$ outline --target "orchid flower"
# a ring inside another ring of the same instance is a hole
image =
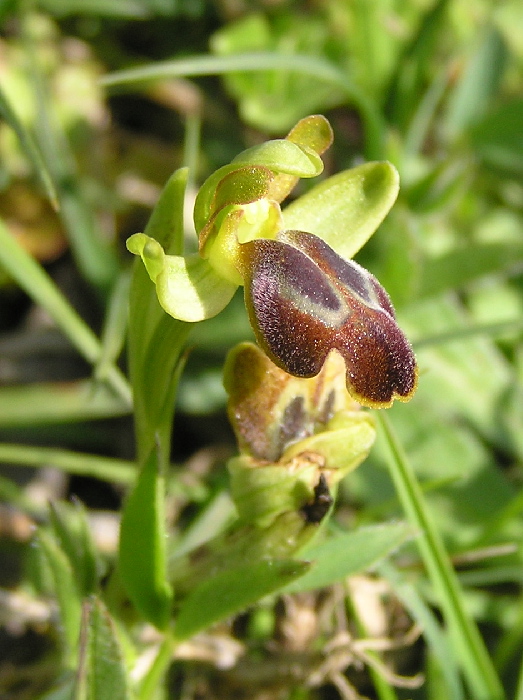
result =
[[[299,179],[317,176],[324,170],[321,155],[332,143],[332,131],[326,119],[318,114],[301,120],[284,139],[272,140],[242,152],[229,164],[215,171],[200,188],[194,207],[194,221],[199,240],[199,252],[188,256],[168,255],[157,240],[143,234],[135,234],[127,241],[129,251],[140,256],[156,288],[159,303],[170,316],[183,321],[196,322],[216,316],[229,302],[240,285],[244,287],[246,308],[259,346],[276,365],[295,377],[316,377],[332,350],[344,359],[347,390],[360,404],[376,408],[389,407],[395,399],[409,401],[417,385],[417,368],[413,351],[397,324],[390,298],[376,279],[351,258],[375,231],[397,198],[398,174],[389,162],[370,162],[328,178],[283,209],[280,205]]]

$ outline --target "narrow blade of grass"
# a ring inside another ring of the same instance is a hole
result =
[[[118,87],[176,77],[192,77],[206,75],[219,75],[235,71],[248,72],[264,71],[272,69],[302,73],[312,76],[338,87],[347,95],[347,100],[355,104],[361,113],[366,125],[366,158],[371,159],[383,158],[385,128],[382,118],[376,107],[363,91],[349,79],[346,73],[333,64],[320,58],[301,54],[281,54],[269,52],[250,52],[225,56],[194,56],[177,60],[159,62],[141,67],[111,73],[101,78],[101,84],[107,88]]]
[[[41,152],[32,134],[18,118],[7,97],[0,85],[0,114],[6,122],[15,132],[26,155],[31,162],[54,209],[58,209],[58,196],[52,175],[45,162]]]
[[[422,491],[401,445],[397,439],[387,416],[380,412],[378,416],[389,451],[389,468],[399,498],[410,522],[419,532],[417,543],[421,556],[438,599],[465,677],[475,700],[501,700],[504,696],[504,692],[490,656],[475,624],[465,608],[463,594],[437,529],[429,516]]]
[[[0,221],[0,264],[5,270],[33,300],[37,304],[45,309],[85,359],[92,364],[96,363],[101,353],[100,343],[97,337],[76,312],[45,271],[16,241],[2,221]],[[116,367],[112,366],[107,371],[107,381],[123,400],[131,407],[131,390],[123,374]]]

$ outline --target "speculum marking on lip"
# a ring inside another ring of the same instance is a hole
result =
[[[309,377],[318,374],[330,349],[336,349],[345,360],[347,384],[350,393],[362,404],[374,407],[390,406],[395,398],[406,401],[414,394],[417,381],[416,361],[410,345],[395,320],[393,307],[386,292],[372,275],[358,265],[339,256],[322,241],[311,234],[293,231],[282,233],[281,240],[256,240],[244,245],[246,305],[259,343],[276,364],[294,376]]]

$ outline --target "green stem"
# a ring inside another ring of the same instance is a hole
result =
[[[142,684],[138,693],[138,700],[152,700],[156,697],[159,686],[167,670],[172,659],[175,643],[171,635],[166,635],[160,647],[157,655]]]
[[[462,660],[462,668],[475,700],[501,700],[504,696],[504,692],[488,652],[477,627],[465,608],[462,592],[439,533],[430,517],[422,491],[411,466],[399,442],[394,433],[388,417],[381,411],[378,416],[389,450],[390,457],[389,464],[391,474],[398,496],[409,519],[419,533],[416,541],[422,558],[438,599],[452,638],[458,658]]]

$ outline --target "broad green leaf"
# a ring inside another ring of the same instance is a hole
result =
[[[285,208],[283,214],[285,228],[310,232],[321,238],[344,258],[352,258],[376,230],[395,202],[399,189],[399,176],[393,165],[387,162],[369,162],[328,178]]]
[[[135,365],[137,372],[141,371],[142,364],[152,336],[164,313],[158,303],[154,289],[141,261],[135,261],[131,283],[129,302],[129,353],[131,365],[131,377],[135,382],[134,371]],[[183,254],[183,210],[187,171],[182,169],[174,172],[166,184],[151,214],[145,230],[145,235],[155,240],[171,254],[179,255]],[[135,402],[137,398],[137,387],[133,385]]]
[[[36,541],[42,552],[51,572],[53,587],[58,603],[60,618],[60,628],[63,640],[66,663],[73,666],[79,639],[81,615],[81,596],[75,581],[75,575],[70,561],[52,536],[41,528],[38,532]]]
[[[458,425],[446,414],[451,408],[449,401],[435,400],[434,395],[421,401],[417,399],[402,411],[395,411],[389,414],[395,430],[409,454],[409,458],[422,484],[428,505],[449,548],[454,552],[476,546],[477,540],[488,526],[491,536],[489,542],[513,538],[515,531],[498,532],[492,523],[509,503],[515,491],[506,476],[492,460],[482,438],[461,420]],[[365,464],[365,473],[354,473],[346,485],[347,492],[354,498],[366,502],[368,511],[387,519],[398,516],[398,506],[386,467],[386,458],[384,441],[379,435],[371,460]]]
[[[414,406],[424,404],[437,406],[441,416],[465,419],[483,435],[504,449],[507,445],[506,433],[500,428],[500,412],[504,411],[506,390],[515,383],[509,364],[503,355],[488,338],[480,337],[458,338],[458,341],[430,346],[430,338],[442,332],[459,331],[467,322],[467,317],[459,303],[455,299],[447,297],[435,297],[410,306],[402,313],[402,324],[415,344],[416,336],[427,341],[418,351],[418,360],[421,371],[419,386]]]
[[[89,528],[86,511],[80,502],[76,501],[71,508],[66,504],[57,502],[50,504],[50,519],[56,538],[59,542],[63,551],[68,557],[75,576],[76,584],[81,596],[86,596],[94,592],[97,585],[98,564],[95,547]]]
[[[284,587],[292,580],[301,576],[308,570],[309,564],[301,561],[269,559],[226,570],[205,580],[190,593],[182,604],[176,621],[174,635],[180,641],[186,639],[216,623],[256,603],[259,599]]]
[[[399,547],[413,536],[413,529],[405,523],[400,522],[359,528],[357,531],[334,535],[320,544],[306,548],[299,556],[312,562],[311,570],[303,576],[287,586],[285,590],[290,592],[311,590],[328,586],[349,576],[368,570],[374,566],[381,560]]]
[[[341,102],[343,98],[342,88],[319,79],[314,73],[296,73],[288,68],[283,60],[281,67],[274,66],[275,70],[261,70],[254,75],[242,70],[243,61],[239,60],[237,71],[228,73],[225,77],[226,88],[238,101],[241,114],[246,123],[270,133],[282,133],[301,117]],[[283,13],[279,21],[271,22],[264,14],[251,12],[238,21],[229,23],[218,31],[211,39],[211,49],[222,58],[248,51],[278,51],[289,59],[298,52],[322,60],[330,51],[335,52],[341,38],[331,31],[328,23],[310,13],[297,15]]]
[[[93,596],[84,603],[84,612],[82,628],[82,641],[80,649],[79,666],[74,700],[130,700],[132,695],[122,652],[114,623],[107,609],[101,600]]]
[[[169,621],[172,592],[166,576],[165,485],[160,465],[163,461],[159,454],[159,449],[154,449],[145,463],[136,483],[129,496],[123,510],[120,532],[119,556],[118,565],[122,581],[130,598],[139,612],[150,622],[160,629],[164,629]]]
[[[183,212],[185,191],[188,175],[188,168],[180,168],[173,173],[162,190],[160,197],[153,210],[145,229],[145,233],[159,242],[168,254],[179,255],[183,254],[184,240]]]

